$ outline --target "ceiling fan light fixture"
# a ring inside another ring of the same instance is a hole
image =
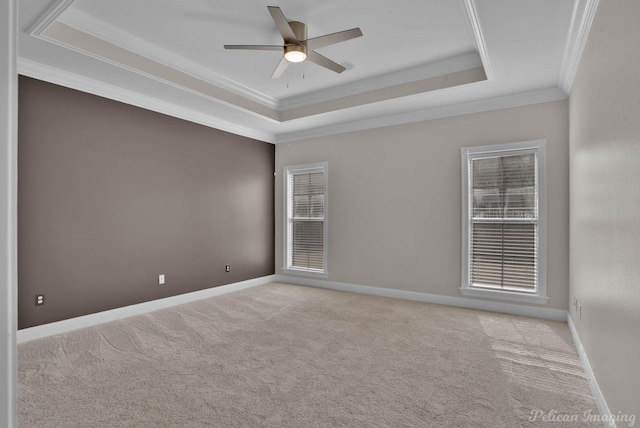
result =
[[[307,34],[307,25],[298,21],[289,21],[278,6],[267,6],[269,11],[285,45],[224,45],[225,49],[276,51],[284,53],[271,77],[279,78],[291,63],[300,63],[306,60],[337,73],[342,73],[347,68],[323,56],[315,51],[316,49],[353,39],[363,35],[359,27],[308,39]]]
[[[286,60],[290,62],[295,63],[303,62],[307,57],[306,50],[304,46],[286,46],[284,56]]]

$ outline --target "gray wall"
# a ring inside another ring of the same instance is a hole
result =
[[[273,274],[274,220],[273,193],[274,145],[234,135],[131,106],[21,76],[19,90],[19,267],[19,329],[123,306]],[[45,305],[35,307],[36,293],[45,293]],[[166,285],[158,285],[158,274],[166,274]],[[231,273],[225,273],[224,264],[231,264]]]
[[[602,392],[613,414],[621,413],[640,415],[640,243],[640,55],[637,42],[640,38],[640,3],[636,0],[600,1],[570,97],[571,238],[570,259],[571,297],[577,297],[582,307],[582,318],[572,309],[571,314]]]
[[[564,309],[568,308],[568,199],[568,101],[555,102],[427,121],[314,139],[276,146],[276,166],[278,173],[276,185],[276,271],[280,274],[283,263],[282,170],[283,166],[328,161],[329,212],[328,216],[329,238],[329,281],[340,282],[460,297],[461,273],[461,186],[460,147],[543,139],[547,139],[548,225],[548,267],[547,288],[550,299],[546,307]]]

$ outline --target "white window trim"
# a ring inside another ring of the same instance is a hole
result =
[[[484,146],[461,148],[462,190],[462,241],[461,294],[473,297],[480,297],[536,304],[546,304],[548,300],[546,287],[547,270],[546,265],[547,251],[547,230],[546,201],[547,197],[546,174],[546,139]],[[499,154],[503,155],[514,154],[532,150],[537,152],[538,196],[538,244],[537,251],[538,273],[537,290],[532,292],[474,287],[470,286],[470,225],[471,221],[469,201],[470,178],[469,169],[469,159],[485,154]]]
[[[328,162],[319,162],[316,163],[284,167],[283,192],[284,197],[283,218],[283,263],[282,272],[286,274],[299,275],[320,278],[328,278],[328,194]],[[307,172],[315,171],[323,171],[324,201],[323,238],[324,242],[324,265],[323,270],[307,269],[290,266],[292,244],[291,243],[291,229],[290,225],[291,211],[292,207],[288,204],[290,192],[290,182],[289,178],[292,173]]]

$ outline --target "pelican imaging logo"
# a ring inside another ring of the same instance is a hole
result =
[[[559,413],[557,410],[553,409],[546,412],[539,409],[531,410],[529,421],[554,422],[589,422],[613,425],[610,423],[624,423],[629,427],[634,427],[636,419],[636,414],[625,414],[619,411],[617,414],[601,415],[592,410],[588,410],[580,414]]]

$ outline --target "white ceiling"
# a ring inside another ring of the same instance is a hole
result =
[[[275,143],[393,124],[566,98],[590,23],[591,0],[361,0],[341,1],[281,0],[277,1],[161,0],[20,0],[19,70],[23,74],[148,108],[239,134]],[[340,75],[311,63],[293,64],[279,80],[270,77],[281,57],[280,52],[224,50],[222,44],[282,44],[281,38],[265,6],[279,6],[288,19],[307,23],[310,38],[359,26],[365,36],[317,50],[348,69]]]

